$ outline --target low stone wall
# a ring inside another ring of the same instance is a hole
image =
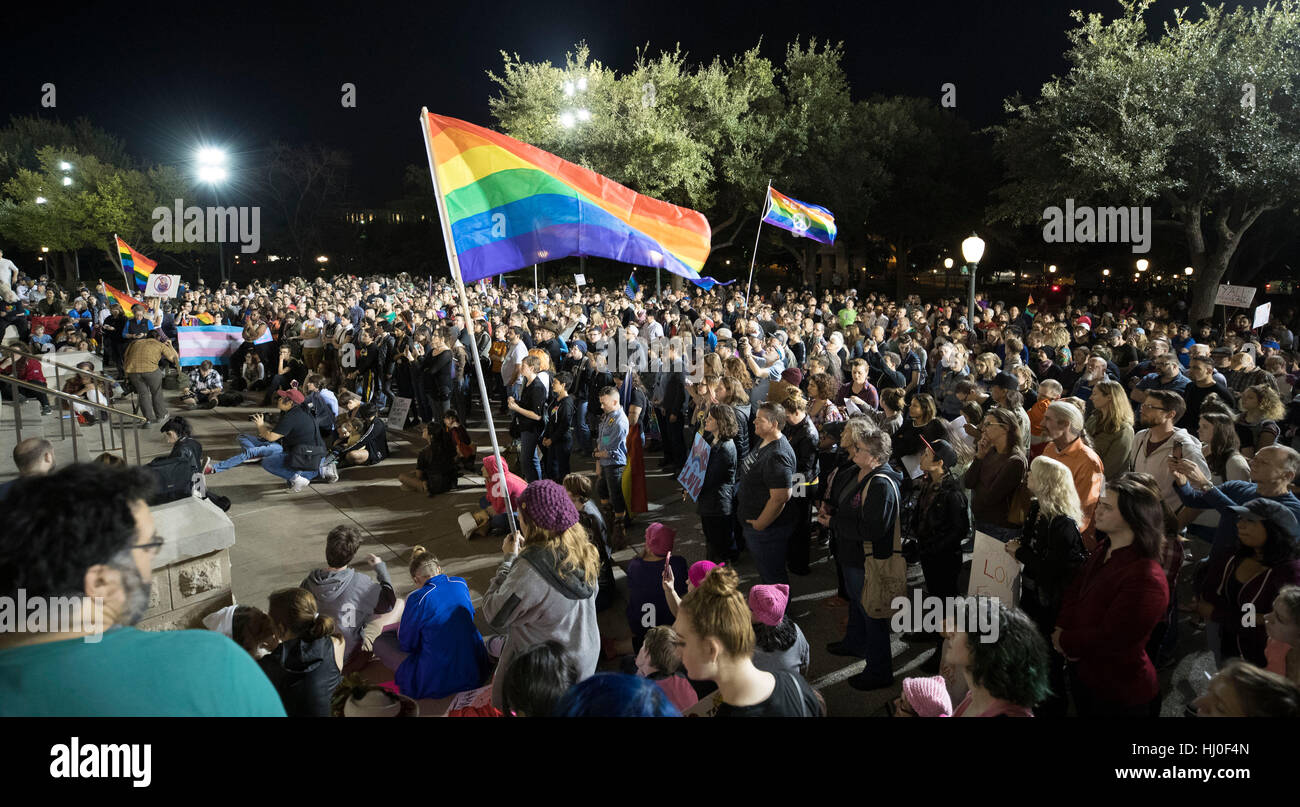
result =
[[[200,629],[204,616],[233,603],[231,584],[229,549],[235,542],[234,525],[225,513],[208,501],[191,498],[151,508],[156,524],[157,534],[167,541],[153,562],[153,582],[149,609],[137,627],[147,630]]]

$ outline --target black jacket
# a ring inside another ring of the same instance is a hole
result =
[[[436,354],[428,353],[421,359],[421,370],[426,380],[425,386],[428,393],[433,400],[440,401],[450,400],[453,384],[454,375],[453,368],[453,352],[448,349]]]
[[[794,451],[796,458],[796,471],[803,476],[803,482],[810,483],[817,479],[819,470],[819,456],[818,451],[819,435],[809,416],[805,416],[800,424],[786,424],[782,430]]]
[[[1054,629],[1064,592],[1088,557],[1076,523],[1069,516],[1059,515],[1049,519],[1040,519],[1037,500],[1030,504],[1016,559],[1024,564],[1022,576],[1023,585],[1021,608],[1035,620],[1043,631],[1048,632]]]
[[[952,474],[948,474],[936,485],[927,477],[922,481],[918,503],[912,515],[911,532],[917,539],[921,557],[951,556],[955,555],[960,558],[962,544],[969,535],[971,527],[968,503],[961,480]]]
[[[738,434],[735,440],[735,444],[738,460],[742,460],[748,455],[750,448],[752,425],[752,409],[749,403],[732,406],[736,417],[738,428]]]
[[[705,476],[697,503],[697,513],[702,516],[726,516],[734,513],[735,501],[736,473],[738,461],[736,448],[734,440],[727,440],[712,444]]]
[[[897,491],[902,479],[901,474],[886,464],[876,468],[860,483],[857,478],[857,471],[852,468],[842,470],[841,474],[847,473],[848,481],[843,486],[837,485],[836,498],[831,523],[836,543],[836,558],[841,565],[860,569],[865,566],[865,543],[872,543],[873,557],[885,560],[892,555],[895,524],[900,512],[900,503]],[[863,492],[863,499],[857,507],[853,506],[853,497]],[[881,477],[888,477],[893,480],[893,485]]]
[[[279,693],[286,712],[290,717],[329,717],[331,713],[331,696],[342,680],[335,658],[334,647],[329,636],[311,641],[292,639],[281,644],[268,655],[259,660],[259,664]]]

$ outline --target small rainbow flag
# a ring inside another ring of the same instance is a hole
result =
[[[806,203],[782,194],[769,186],[763,221],[792,232],[796,235],[806,237],[825,244],[832,244],[837,232],[834,217],[826,208]]]
[[[148,278],[153,272],[158,262],[149,259],[131,247],[123,239],[114,235],[123,272],[129,276],[133,273],[138,287],[142,288],[147,284]]]
[[[634,300],[639,289],[639,285],[635,277],[635,270],[633,270],[625,287],[625,293],[628,298]]]
[[[607,258],[635,265],[662,268],[689,279],[697,278],[711,248],[711,229],[704,214],[638,194],[608,178],[523,142],[457,119],[429,114],[425,109],[420,115],[432,170],[445,204],[447,223],[466,283],[567,256],[584,255]]]
[[[143,305],[147,310],[148,306],[145,303],[130,296],[116,289],[105,282],[103,285],[107,293],[122,306],[124,312],[130,313],[134,305]]]
[[[200,322],[206,325],[211,325],[216,324],[216,320],[213,315],[207,312],[201,312],[196,317]]]

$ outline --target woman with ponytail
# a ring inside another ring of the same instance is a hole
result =
[[[258,661],[279,694],[287,715],[291,717],[328,717],[331,713],[331,696],[340,683],[345,643],[332,617],[319,613],[315,595],[303,588],[292,588],[275,591],[269,597],[268,613],[280,645]]]
[[[492,705],[503,708],[502,692],[504,677],[516,655],[533,646],[552,639],[561,642],[581,681],[594,673],[601,650],[595,603],[600,573],[600,555],[580,522],[578,512],[564,487],[550,480],[540,480],[529,484],[520,497],[520,526],[522,530],[507,537],[502,545],[504,559],[488,588],[481,607],[490,625],[505,635],[492,691]]]
[[[812,717],[824,715],[825,709],[821,696],[799,675],[788,672],[769,673],[759,670],[753,662],[756,640],[753,624],[754,617],[740,588],[738,575],[731,567],[718,567],[711,571],[696,588],[688,593],[679,605],[674,629],[681,639],[682,660],[690,679],[714,681],[719,687],[717,717]]]

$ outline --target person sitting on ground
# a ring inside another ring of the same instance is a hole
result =
[[[80,622],[48,632],[0,632],[0,715],[53,717],[168,716],[284,716],[285,711],[274,687],[246,652],[224,637],[207,630],[140,631],[134,627],[149,608],[153,560],[162,546],[147,502],[154,484],[147,469],[82,463],[42,476],[24,476],[0,508],[6,539],[0,543],[0,597],[15,598],[22,589],[30,602],[38,598],[69,597],[81,599]],[[88,685],[87,670],[95,670],[93,685]]]
[[[50,335],[46,333],[43,325],[37,323],[32,325],[30,337],[32,352],[37,354],[54,352],[55,348],[54,341]]]
[[[443,423],[446,430],[451,437],[456,451],[456,465],[464,471],[473,471],[477,463],[477,447],[472,441],[466,428],[461,424],[459,416],[455,412],[449,411],[443,416]]]
[[[482,459],[482,466],[485,483],[485,494],[479,500],[479,510],[471,513],[478,526],[466,536],[470,539],[496,533],[505,533],[508,529],[509,521],[507,507],[513,512],[517,512],[520,497],[528,485],[522,478],[510,472],[508,463],[502,458],[499,465],[496,455],[488,455]]]
[[[566,653],[564,644],[554,639],[537,644],[519,653],[502,677],[503,704],[500,708],[505,714],[516,717],[553,717],[556,705],[564,695],[579,679],[573,659]]]
[[[255,660],[259,660],[274,650],[280,643],[273,624],[267,614],[259,608],[247,605],[231,605],[214,612],[203,618],[203,623],[205,627],[228,637],[247,652]]]
[[[739,577],[733,569],[723,566],[710,572],[697,589],[691,591],[682,599],[673,628],[682,641],[682,660],[688,676],[691,680],[716,682],[719,689],[716,717],[812,717],[825,715],[825,705],[820,695],[800,676],[786,672],[770,673],[757,669],[752,660],[755,644],[751,613],[739,588]]]
[[[1280,589],[1272,604],[1272,612],[1265,617],[1265,624],[1268,637],[1266,652],[1269,670],[1282,675],[1294,683],[1300,684],[1300,586],[1288,585]]]
[[[94,363],[84,360],[76,365],[79,371],[65,383],[62,390],[65,394],[73,395],[103,406],[109,406],[110,399],[106,388],[88,374],[94,372]],[[64,410],[70,407],[81,425],[90,425],[102,419],[106,421],[109,413],[84,404],[63,402]]]
[[[370,403],[362,406],[355,411],[355,418],[342,417],[336,425],[337,437],[331,453],[338,461],[339,467],[368,466],[376,464],[389,456],[390,452],[387,440],[387,424],[380,416],[374,404]]]
[[[240,374],[235,380],[235,388],[240,391],[259,391],[265,388],[266,384],[265,377],[265,369],[256,351],[251,351],[245,355]]]
[[[559,717],[680,717],[681,713],[672,703],[665,692],[653,682],[637,676],[609,672],[596,674],[580,682],[569,689],[555,706],[554,716]]]
[[[181,399],[182,403],[190,403],[206,409],[216,408],[224,388],[224,384],[221,375],[210,360],[204,360],[200,365],[190,370],[189,374],[190,386],[188,391]]]
[[[682,664],[678,648],[681,640],[669,625],[658,625],[646,632],[641,648],[636,657],[636,669],[638,674],[656,683],[679,711],[684,712],[696,704],[699,698],[694,688],[681,672]]]
[[[1205,694],[1193,701],[1199,717],[1259,717],[1300,718],[1300,686],[1275,673],[1264,670],[1238,659],[1230,659],[1211,681]]]
[[[332,695],[341,682],[345,642],[337,631],[337,624],[332,617],[319,613],[315,597],[302,587],[273,591],[268,600],[268,613],[281,644],[257,661],[279,694],[289,717],[329,717]]]
[[[421,426],[421,436],[428,442],[417,457],[415,470],[400,472],[398,478],[403,488],[433,496],[456,488],[459,476],[454,444],[448,431],[438,424],[428,423]]]
[[[665,564],[672,566],[672,575],[678,580],[677,591],[679,596],[685,595],[688,564],[682,556],[671,557],[677,531],[656,521],[647,527],[645,535],[646,541],[643,553],[630,561],[627,570],[628,602],[625,614],[631,631],[634,651],[638,651],[647,629],[660,624],[668,624],[672,616],[660,583],[665,577]]]
[[[949,634],[950,644],[945,663],[961,673],[968,688],[966,696],[953,712],[953,717],[1032,717],[1034,707],[1045,699],[1049,692],[1047,643],[1032,620],[1021,611],[1009,608],[996,599],[982,596],[966,604],[964,627]],[[973,609],[984,609],[982,614]]]
[[[55,466],[54,447],[52,443],[42,437],[28,437],[19,442],[12,451],[12,458],[19,474],[18,478],[0,484],[0,502],[5,501],[14,487],[24,478],[42,476],[52,472]]]
[[[395,681],[402,694],[416,699],[445,697],[482,686],[488,674],[490,662],[482,636],[474,624],[475,611],[467,583],[463,578],[448,576],[437,559],[422,546],[413,548],[409,570],[417,589],[407,596],[398,631],[381,633],[374,643],[375,654],[395,675]]]
[[[166,421],[160,429],[164,442],[171,446],[168,458],[183,457],[189,461],[191,469],[194,474],[201,474],[204,467],[204,457],[202,445],[193,435],[191,424],[182,416],[173,416]]]
[[[579,514],[580,523],[586,529],[589,540],[595,545],[600,556],[601,566],[596,603],[597,613],[601,612],[611,604],[617,596],[613,567],[612,552],[608,539],[608,528],[598,504],[593,497],[594,485],[590,476],[578,473],[570,473],[564,479],[562,483]]]
[[[12,376],[18,380],[47,389],[48,385],[39,361],[4,352],[0,354],[0,375]],[[22,387],[17,387],[17,392],[23,399],[34,399],[40,403],[42,416],[53,412],[46,392],[30,390]],[[7,401],[14,400],[13,385],[6,383],[0,383],[0,399]]]
[[[262,414],[256,414],[250,417],[258,432],[258,439],[268,445],[274,443],[280,446],[280,451],[263,454],[263,470],[285,480],[293,492],[301,492],[318,474],[325,452],[315,421],[303,406],[306,399],[298,389],[276,392],[280,417],[273,431]]]
[[[515,654],[525,648],[550,639],[563,640],[581,679],[594,673],[601,649],[594,599],[599,577],[599,557],[580,524],[576,509],[560,484],[547,480],[530,483],[519,500],[521,531],[506,537],[501,546],[504,558],[482,600],[482,612],[492,627],[505,635],[492,697],[493,705],[502,708],[502,670],[508,670]]]
[[[333,618],[338,624],[345,643],[344,661],[350,660],[357,651],[370,651],[376,638],[383,629],[401,618],[403,603],[398,599],[385,563],[376,554],[370,553],[365,560],[374,570],[377,581],[349,567],[363,541],[363,533],[355,526],[345,524],[336,526],[328,533],[325,543],[325,557],[328,567],[312,570],[300,585],[315,596],[321,612]]]
[[[756,647],[753,657],[754,666],[760,670],[772,673],[785,672],[794,673],[807,678],[810,662],[810,646],[798,625],[787,614],[789,599],[789,587],[784,584],[756,585],[750,591],[748,602],[753,618],[753,627],[756,639]]]

